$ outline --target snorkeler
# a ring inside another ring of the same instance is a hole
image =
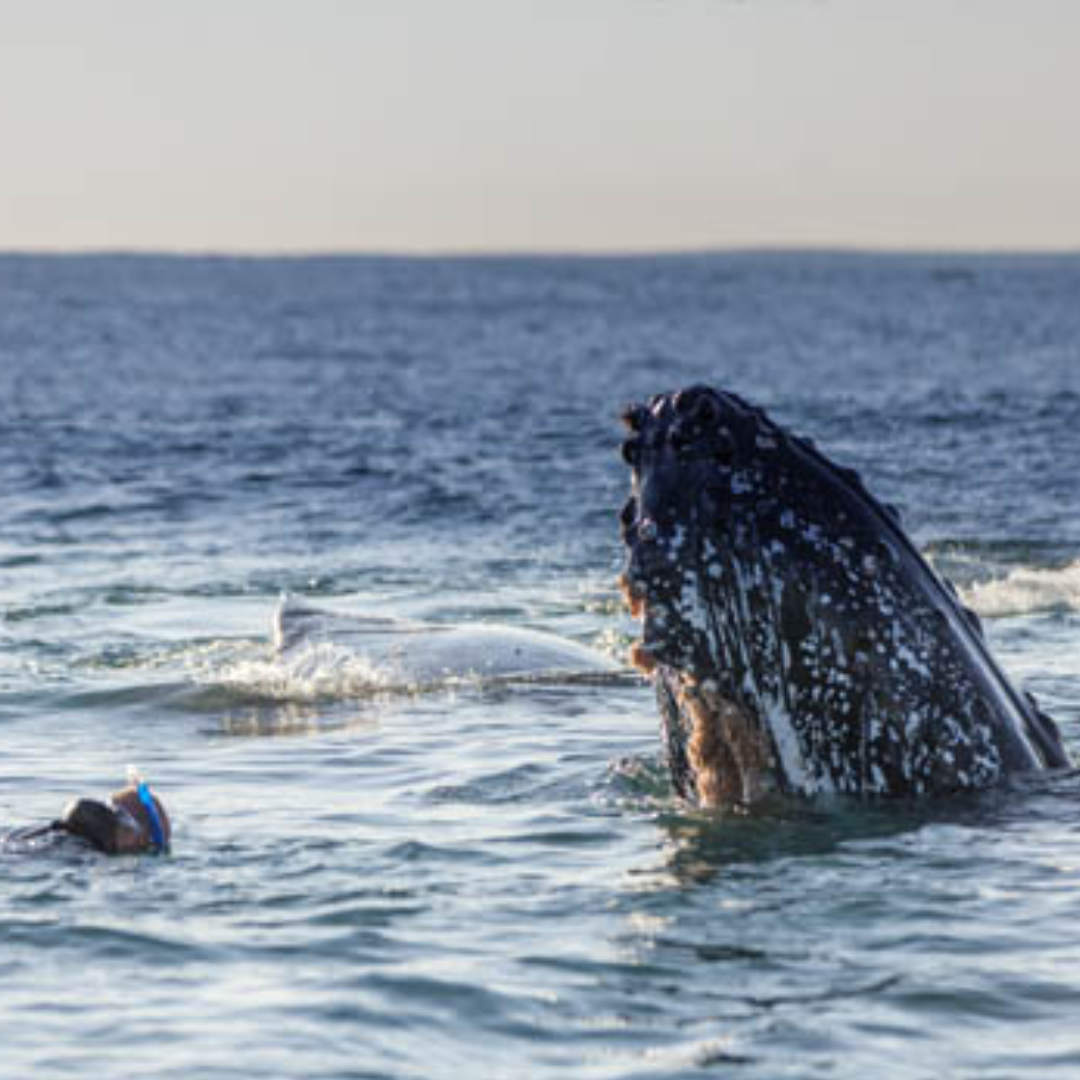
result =
[[[80,838],[99,851],[110,854],[159,853],[168,851],[171,833],[170,821],[163,804],[133,768],[128,768],[128,786],[111,794],[107,802],[84,798],[73,800],[65,809],[62,816],[46,825],[13,832],[5,840],[21,842],[53,835],[58,836],[66,834]]]

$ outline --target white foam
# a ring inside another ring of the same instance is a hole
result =
[[[395,684],[392,672],[373,663],[369,658],[330,643],[317,643],[299,647],[287,654],[271,653],[261,649],[259,655],[241,655],[222,662],[201,665],[195,669],[196,678],[205,685],[221,687],[241,697],[262,700],[303,703],[361,698],[386,690]]]
[[[960,590],[961,599],[981,616],[996,617],[1050,611],[1080,611],[1080,561],[1076,561],[1064,567],[1052,569],[1019,567],[1011,571],[1006,577],[985,582],[979,582]]]

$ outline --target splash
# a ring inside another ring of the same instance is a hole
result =
[[[218,682],[232,690],[275,701],[309,702],[342,700],[366,697],[393,688],[397,681],[392,672],[363,655],[331,643],[313,643],[286,655],[274,655],[262,660],[245,660],[218,673]]]
[[[1004,577],[985,582],[977,582],[960,590],[962,599],[980,615],[986,617],[997,617],[1045,612],[1080,611],[1080,559],[1060,568],[1017,567]]]
[[[395,688],[394,672],[353,651],[330,643],[320,642],[298,648],[285,655],[261,649],[236,650],[231,656],[217,652],[189,657],[189,666],[195,680],[205,689],[218,689],[236,700],[258,702],[305,703],[348,700],[373,696]]]

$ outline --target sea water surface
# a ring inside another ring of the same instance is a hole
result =
[[[980,612],[1002,665],[1057,718],[1074,753],[1080,740],[1080,257],[738,254],[624,259],[0,257],[0,828],[50,820],[72,795],[105,796],[136,762],[172,811],[172,855],[107,859],[73,845],[0,844],[0,1075],[64,1077],[1075,1077],[1080,1070],[1080,781],[1069,775],[1031,779],[972,799],[898,806],[800,804],[741,817],[692,811],[672,796],[662,765],[652,691],[636,674],[512,683],[457,675],[423,688],[390,686],[364,658],[313,653],[297,664],[271,652],[270,620],[281,593],[343,612],[541,629],[620,659],[635,632],[613,586],[621,561],[615,516],[628,488],[616,415],[624,402],[699,381],[738,391],[863,475],[870,491],[899,507],[916,542]]]

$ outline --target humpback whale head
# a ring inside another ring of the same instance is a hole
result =
[[[753,801],[765,792],[885,794],[939,792],[987,785],[1012,770],[1059,763],[1064,756],[1052,725],[1009,685],[988,654],[976,621],[906,539],[895,513],[873,499],[853,471],[840,468],[735,395],[696,386],[623,411],[630,433],[622,452],[632,471],[632,493],[620,516],[628,560],[620,582],[632,613],[643,618],[643,638],[633,646],[631,660],[655,679],[673,780],[680,793],[707,805]]]

